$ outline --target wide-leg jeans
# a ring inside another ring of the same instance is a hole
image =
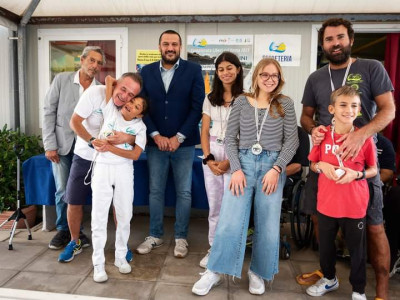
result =
[[[274,193],[267,195],[262,191],[262,180],[265,174],[272,168],[278,157],[279,151],[263,151],[260,155],[255,155],[249,150],[239,150],[239,157],[242,169],[246,177],[247,185],[244,189],[244,195],[234,196],[228,189],[224,194],[219,220],[208,263],[207,268],[214,272],[231,275],[240,278],[244,259],[247,233],[251,208],[254,198],[254,215],[255,231],[253,235],[253,245],[250,269],[256,274],[269,281],[273,280],[274,276],[278,271],[280,236],[280,222],[282,194],[286,176],[284,171],[279,177],[278,188]]]

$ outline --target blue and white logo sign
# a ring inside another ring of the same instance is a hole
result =
[[[264,58],[272,58],[276,60],[283,66],[300,66],[301,52],[301,35],[255,35],[255,46],[254,59],[255,63]]]

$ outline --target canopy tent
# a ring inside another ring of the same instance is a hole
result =
[[[258,15],[262,14],[279,15],[346,14],[391,14],[400,12],[400,1],[396,0],[387,0],[383,3],[375,0],[355,0],[351,1],[345,0],[328,1],[314,0],[305,0],[301,1],[291,0],[286,1],[274,0],[251,0],[247,1],[235,0],[208,0],[198,1],[176,0],[159,1],[159,0],[134,1],[130,0],[71,0],[67,1],[55,0],[41,0],[32,15],[32,18],[72,16],[173,16],[219,15],[217,16],[230,15]],[[30,0],[0,0],[0,7],[18,16],[23,16],[27,8],[32,1]]]
[[[372,0],[338,0],[334,1],[322,0],[285,1],[273,0],[251,0],[247,1],[231,0],[205,0],[201,1],[173,0],[162,1],[156,0],[137,1],[133,0],[71,0],[67,1],[57,0],[0,0],[0,24],[12,29],[14,37],[18,36],[18,62],[13,62],[19,69],[14,71],[18,76],[18,92],[16,97],[19,104],[16,121],[23,131],[26,126],[25,121],[26,86],[25,45],[25,29],[26,25],[55,24],[103,24],[112,23],[117,24],[140,23],[225,23],[252,22],[321,22],[328,17],[341,16],[351,20],[355,23],[369,22],[368,23],[384,22],[400,23],[400,0],[387,0],[383,2]]]

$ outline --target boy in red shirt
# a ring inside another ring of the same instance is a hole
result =
[[[351,261],[350,283],[353,289],[352,299],[366,299],[365,293],[366,277],[366,244],[365,219],[369,196],[369,190],[366,178],[374,177],[377,173],[375,145],[371,137],[365,142],[358,156],[352,160],[342,161],[339,155],[334,154],[341,144],[338,140],[343,136],[354,130],[353,122],[361,111],[361,102],[358,92],[350,86],[344,86],[331,93],[331,103],[328,108],[333,117],[332,122],[324,139],[320,145],[313,147],[309,156],[311,163],[311,169],[315,172],[319,173],[317,203],[320,243],[319,247],[320,255],[320,264],[324,277],[306,290],[307,294],[314,296],[321,296],[330,291],[336,290],[339,286],[335,271],[336,256],[335,237],[340,226],[344,235],[345,241],[350,253]]]

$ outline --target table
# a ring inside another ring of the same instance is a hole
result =
[[[55,205],[55,184],[50,161],[46,159],[44,153],[30,158],[23,163],[22,167],[25,191],[26,205]],[[133,206],[145,206],[149,204],[149,187],[147,163],[147,157],[144,151],[139,159],[134,162],[134,197]],[[196,149],[195,153],[195,157],[193,165],[192,188],[192,207],[200,209],[208,209],[208,202],[205,190],[202,166],[202,161],[198,156],[202,155],[201,149]],[[172,171],[171,169],[168,176],[166,192],[165,203],[166,207],[174,207],[176,197]],[[91,196],[87,200],[87,204],[91,204]]]

